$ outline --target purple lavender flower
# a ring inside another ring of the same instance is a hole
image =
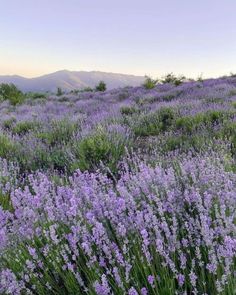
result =
[[[179,286],[182,287],[184,284],[185,280],[185,276],[182,274],[178,274],[177,278]]]
[[[143,287],[141,290],[141,295],[148,295],[148,291],[147,288]]]
[[[138,295],[138,293],[134,287],[131,287],[128,291],[128,295]]]
[[[148,282],[153,288],[154,286],[155,277],[153,275],[149,275],[147,279],[148,279]]]

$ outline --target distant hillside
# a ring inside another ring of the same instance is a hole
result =
[[[98,84],[99,81],[103,80],[107,85],[108,89],[127,86],[138,86],[144,81],[144,77],[140,76],[128,75],[122,74],[110,73],[95,71],[90,72],[82,71],[71,71],[64,70],[42,76],[34,78],[26,78],[19,76],[15,75],[11,76],[0,76],[0,83],[13,83],[19,88],[23,91],[56,91],[57,87],[60,87],[64,90],[69,91],[67,90],[79,89],[87,87],[93,87]]]

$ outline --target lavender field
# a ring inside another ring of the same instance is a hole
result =
[[[176,83],[164,83],[135,87],[128,87],[105,91],[72,92],[68,94],[48,95],[30,93],[23,100],[7,99],[0,102],[0,294],[56,294],[139,295],[156,294],[165,295],[216,294],[231,295],[236,294],[236,77],[232,77]]]

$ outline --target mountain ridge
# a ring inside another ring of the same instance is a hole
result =
[[[78,71],[60,70],[55,72],[43,75],[37,77],[27,78],[22,76],[16,75],[0,75],[0,83],[12,83],[16,85],[19,89],[26,92],[29,91],[40,91],[44,92],[49,91],[55,92],[58,87],[62,88],[65,91],[69,91],[75,89],[81,89],[87,87],[95,87],[102,79],[106,84],[108,89],[129,86],[139,86],[144,80],[144,76],[140,76],[124,74],[107,72],[97,71]]]

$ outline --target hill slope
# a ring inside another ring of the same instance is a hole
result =
[[[112,73],[101,72],[95,71],[90,72],[82,71],[71,71],[64,70],[42,76],[34,78],[26,78],[19,76],[15,75],[11,76],[0,76],[0,83],[13,83],[23,91],[55,91],[60,86],[63,90],[67,90],[78,89],[88,87],[94,87],[99,81],[103,80],[107,85],[108,89],[127,86],[138,86],[144,81],[144,77],[140,76],[129,75]]]

